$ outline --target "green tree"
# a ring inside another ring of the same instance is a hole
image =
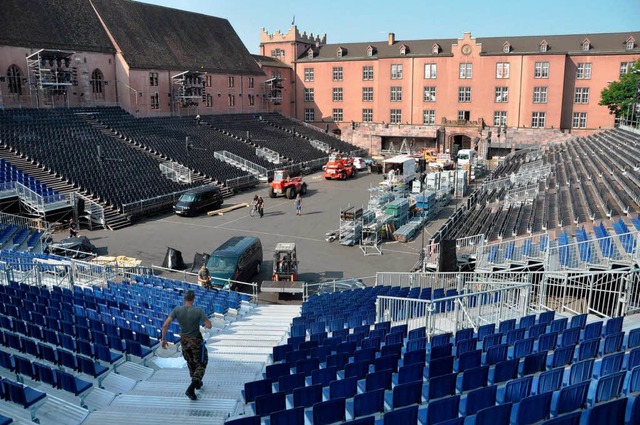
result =
[[[624,118],[628,120],[636,121],[638,116],[636,107],[638,92],[638,81],[640,78],[640,60],[637,60],[626,74],[622,75],[619,81],[611,82],[607,87],[602,90],[599,105],[608,107],[610,113],[619,118]]]

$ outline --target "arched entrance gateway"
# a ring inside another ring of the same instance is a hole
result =
[[[449,147],[451,155],[455,156],[459,150],[464,149],[471,149],[473,148],[472,144],[472,140],[470,136],[461,134],[450,135],[447,145]]]

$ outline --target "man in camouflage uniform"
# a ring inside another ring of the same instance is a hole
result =
[[[204,375],[208,361],[208,354],[200,330],[200,324],[203,323],[206,328],[211,328],[212,324],[203,310],[198,307],[194,307],[195,293],[191,290],[187,290],[184,295],[184,305],[175,307],[171,312],[165,321],[162,328],[162,348],[167,349],[166,333],[173,320],[177,319],[180,326],[180,333],[183,356],[187,363],[191,379],[191,383],[185,394],[192,400],[198,400],[194,390],[202,388],[202,379]]]

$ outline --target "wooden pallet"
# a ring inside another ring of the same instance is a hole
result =
[[[238,209],[251,206],[247,203],[242,203],[238,204],[232,205],[231,206],[207,212],[207,215],[210,216],[219,215],[223,215],[228,212]]]

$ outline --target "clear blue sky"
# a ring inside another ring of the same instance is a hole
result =
[[[249,51],[254,54],[258,52],[260,28],[264,27],[268,32],[285,31],[290,27],[294,16],[299,31],[316,34],[326,34],[328,43],[386,40],[388,32],[395,32],[397,40],[462,37],[464,32],[471,32],[474,37],[563,34],[640,31],[640,0],[468,0],[447,1],[443,0],[399,0],[393,1],[371,0],[353,0],[310,2],[295,0],[143,0],[144,2],[221,17],[229,20]]]

